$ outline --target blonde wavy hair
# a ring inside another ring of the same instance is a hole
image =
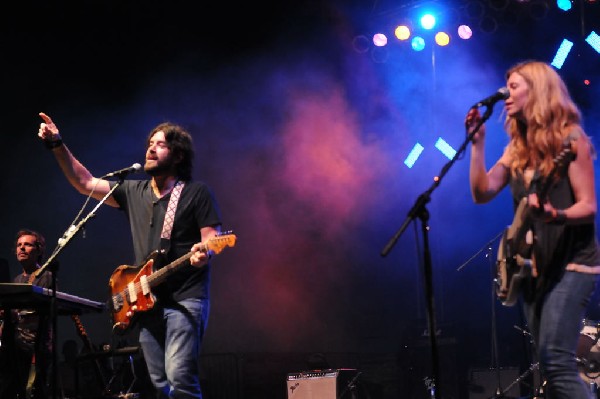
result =
[[[581,124],[581,115],[580,111],[573,101],[564,82],[555,70],[546,63],[537,61],[527,61],[518,64],[509,69],[506,74],[507,80],[514,72],[523,77],[529,88],[529,95],[523,110],[523,120],[508,116],[505,121],[505,127],[510,139],[508,146],[512,161],[511,166],[511,174],[523,173],[526,168],[538,169],[542,176],[548,176],[553,168],[553,160],[561,151],[566,137],[574,133],[584,134]]]

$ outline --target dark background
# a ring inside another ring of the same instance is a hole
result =
[[[464,142],[464,116],[471,105],[504,85],[504,71],[519,60],[536,59],[550,62],[564,37],[575,44],[561,72],[583,112],[586,130],[595,139],[600,124],[599,87],[600,55],[582,40],[593,30],[599,31],[600,4],[576,0],[570,13],[559,12],[551,1],[308,1],[219,2],[151,1],[82,1],[75,3],[51,0],[41,3],[23,0],[4,13],[0,27],[3,97],[0,157],[3,166],[0,256],[9,261],[11,278],[20,271],[13,252],[15,232],[24,226],[44,233],[50,253],[85,201],[66,181],[51,155],[38,140],[39,111],[51,115],[72,152],[97,176],[143,160],[146,134],[158,123],[169,120],[186,126],[195,137],[195,178],[206,181],[215,191],[223,213],[224,229],[235,231],[239,241],[214,259],[211,317],[203,349],[206,397],[285,398],[287,373],[327,366],[359,369],[372,397],[427,397],[424,378],[431,376],[424,282],[422,222],[411,221],[387,256],[380,252],[407,219],[407,213],[449,160],[433,147],[440,136],[457,150]],[[468,188],[468,159],[466,155],[453,165],[427,203],[436,320],[439,330],[443,397],[485,397],[476,380],[480,375],[495,388],[493,334],[497,336],[499,366],[509,371],[509,380],[530,366],[530,349],[518,307],[502,307],[494,297],[492,286],[498,234],[513,220],[508,191],[488,205],[474,206]],[[118,265],[131,264],[133,257],[127,221],[117,210],[103,206],[60,254],[59,290],[96,301],[107,300],[109,276]],[[450,47],[429,47],[417,54],[405,43],[391,41],[385,49],[359,48],[357,39],[391,27],[430,6],[438,7],[452,37]],[[107,314],[86,314],[81,319],[94,343],[136,344],[136,335],[114,338]],[[488,164],[495,161],[506,143],[500,103],[488,124]],[[453,33],[458,20],[473,23],[473,39],[464,42]],[[70,318],[60,318],[59,340],[78,339]],[[402,163],[417,141],[426,149],[412,169]],[[590,305],[588,319],[599,320],[597,294]]]

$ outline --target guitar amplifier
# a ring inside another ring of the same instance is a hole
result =
[[[319,370],[291,373],[287,375],[287,399],[337,399],[345,397],[351,397],[351,392],[356,382],[358,374],[356,369],[329,369],[325,370]]]

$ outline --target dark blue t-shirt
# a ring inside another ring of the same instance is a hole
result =
[[[125,211],[130,224],[136,262],[137,266],[145,263],[149,255],[161,248],[161,233],[170,193],[159,199],[155,195],[148,180],[125,180],[112,194],[121,209]],[[187,254],[195,243],[202,241],[200,229],[209,226],[216,226],[221,224],[220,212],[213,194],[209,187],[201,182],[187,182],[182,191],[177,208],[171,234],[170,247],[165,262],[171,262]],[[173,273],[153,291],[159,300],[166,301],[172,299],[177,301],[189,298],[209,298],[210,265],[200,268],[192,267],[187,261],[185,265]]]

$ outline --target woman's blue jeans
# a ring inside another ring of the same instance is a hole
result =
[[[597,276],[571,271],[566,271],[560,280],[542,299],[542,304],[535,302],[524,302],[525,315],[535,341],[541,373],[546,382],[545,399],[592,399],[591,389],[580,378],[576,362],[576,350],[586,310],[595,287]]]

